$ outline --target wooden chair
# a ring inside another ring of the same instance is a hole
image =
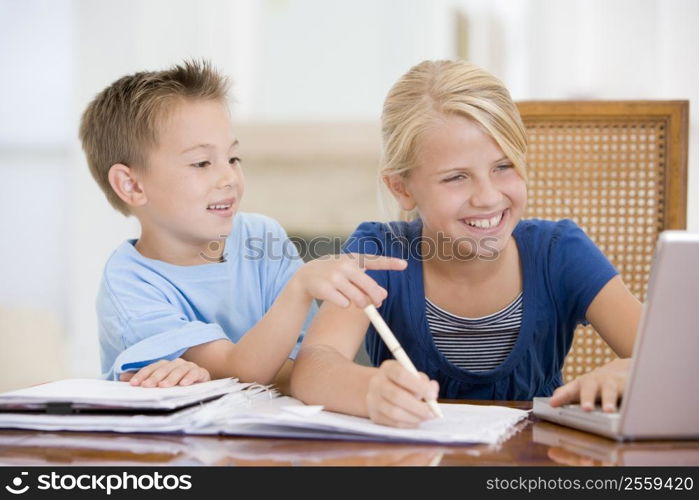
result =
[[[684,229],[686,225],[688,126],[688,101],[547,101],[517,103],[529,137],[528,165],[529,183],[529,204],[526,216],[550,219],[571,218],[579,224],[618,269],[628,287],[640,300],[644,300],[655,243],[660,231],[667,229]],[[617,357],[591,326],[580,326],[576,331],[573,346],[565,361],[563,374],[566,382]]]

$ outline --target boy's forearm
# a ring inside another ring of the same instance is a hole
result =
[[[291,395],[308,404],[315,404],[322,405],[329,410],[365,417],[368,416],[366,400],[370,380],[378,369],[359,365],[346,358],[333,348],[325,345],[314,345],[302,348],[295,363],[291,378]]]
[[[263,384],[272,383],[286,361],[297,341],[313,299],[298,288],[296,282],[292,278],[260,321],[251,329],[242,338],[235,346],[230,360],[231,366],[237,373],[239,378],[244,381],[252,381]]]

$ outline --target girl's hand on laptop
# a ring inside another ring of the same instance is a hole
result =
[[[172,360],[160,360],[140,369],[138,372],[125,372],[120,375],[120,380],[129,382],[131,386],[154,387],[170,387],[178,385],[186,386],[199,382],[205,382],[211,380],[210,375],[207,370],[192,362],[179,358]]]
[[[596,400],[601,399],[603,412],[616,412],[618,399],[623,395],[631,366],[631,358],[617,359],[595,369],[556,389],[548,403],[554,407],[572,403],[579,402],[582,409],[589,411],[594,410]]]
[[[342,254],[325,256],[307,263],[297,271],[292,279],[307,296],[329,302],[343,308],[353,304],[359,308],[363,308],[371,304],[379,306],[386,297],[388,293],[364,272],[367,270],[392,270],[403,271],[407,266],[407,261],[401,259],[381,256],[358,254]]]

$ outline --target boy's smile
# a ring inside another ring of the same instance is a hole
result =
[[[244,181],[238,155],[238,142],[234,136],[228,109],[224,103],[214,100],[183,100],[174,104],[159,130],[157,145],[149,151],[146,168],[135,175],[145,195],[145,203],[132,209],[142,225],[142,234],[136,246],[143,255],[181,265],[203,264],[200,254],[214,240],[222,240],[230,233],[233,219],[244,191]]]
[[[229,198],[227,199],[218,201],[208,205],[207,210],[216,215],[223,217],[231,217],[234,213],[233,206],[237,200],[234,198]]]

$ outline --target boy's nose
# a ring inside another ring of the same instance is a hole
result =
[[[230,165],[226,165],[221,172],[217,183],[217,187],[221,188],[234,187],[240,182],[240,175],[237,168]]]

